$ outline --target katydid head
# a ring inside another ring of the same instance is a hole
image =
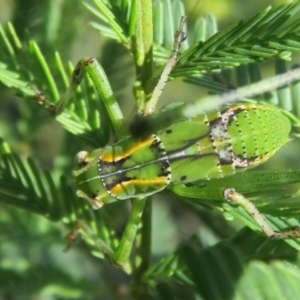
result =
[[[81,197],[87,200],[91,205],[94,209],[98,209],[102,207],[105,203],[115,202],[117,199],[108,194],[106,188],[103,183],[100,174],[98,164],[99,157],[100,157],[104,150],[105,149],[99,148],[89,153],[86,151],[81,151],[77,153],[74,160],[75,164],[75,170],[73,174],[75,178],[75,183],[77,187],[77,196]]]

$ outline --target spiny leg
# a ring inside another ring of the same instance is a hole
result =
[[[165,66],[163,71],[157,84],[152,94],[151,98],[147,103],[144,110],[144,115],[148,115],[154,112],[155,107],[166,84],[169,75],[176,64],[179,56],[179,49],[181,45],[182,42],[186,39],[187,35],[183,32],[183,28],[185,23],[187,19],[184,15],[181,19],[178,31],[176,31],[173,44],[172,53],[168,61]]]
[[[253,203],[237,192],[233,189],[226,189],[224,192],[224,197],[227,201],[236,203],[242,207],[243,207],[246,212],[253,218],[268,238],[276,239],[280,239],[299,238],[300,236],[300,229],[298,226],[284,230],[280,232],[275,231],[272,227],[268,225],[266,221],[258,210]]]

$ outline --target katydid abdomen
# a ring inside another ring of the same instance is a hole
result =
[[[130,198],[142,198],[162,190],[170,184],[188,183],[203,179],[218,178],[234,174],[256,166],[264,162],[270,157],[283,145],[288,141],[291,125],[289,120],[279,109],[253,104],[238,104],[230,107],[202,114],[188,120],[181,120],[159,131],[140,141],[128,137],[114,145],[88,153],[81,154],[78,160],[79,166],[76,177],[77,186],[79,190],[78,194],[91,202],[94,208],[98,208],[107,203]]]

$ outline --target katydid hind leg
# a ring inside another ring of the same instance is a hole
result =
[[[231,188],[226,188],[223,193],[224,197],[227,201],[235,203],[239,205],[253,218],[262,230],[266,236],[275,239],[281,239],[300,238],[300,228],[297,226],[281,231],[275,231],[266,221],[263,216],[259,211],[254,204],[242,195]]]

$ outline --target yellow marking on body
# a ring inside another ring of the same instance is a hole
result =
[[[155,139],[156,136],[153,135],[148,138],[148,139],[138,142],[126,151],[120,154],[112,153],[103,154],[100,159],[104,162],[111,162],[118,161],[127,157],[131,155],[139,150],[144,148],[148,148],[152,144]]]
[[[265,156],[259,156],[253,160],[250,159],[252,158],[248,158],[248,167],[251,168],[263,163],[267,161],[269,157],[268,155],[263,155]]]
[[[168,179],[165,177],[158,177],[155,179],[148,179],[144,180],[140,179],[133,179],[129,181],[125,181],[120,184],[118,184],[111,189],[110,192],[117,195],[119,193],[127,186],[135,185],[144,186],[155,186],[159,185],[160,186],[164,186],[168,184]]]

